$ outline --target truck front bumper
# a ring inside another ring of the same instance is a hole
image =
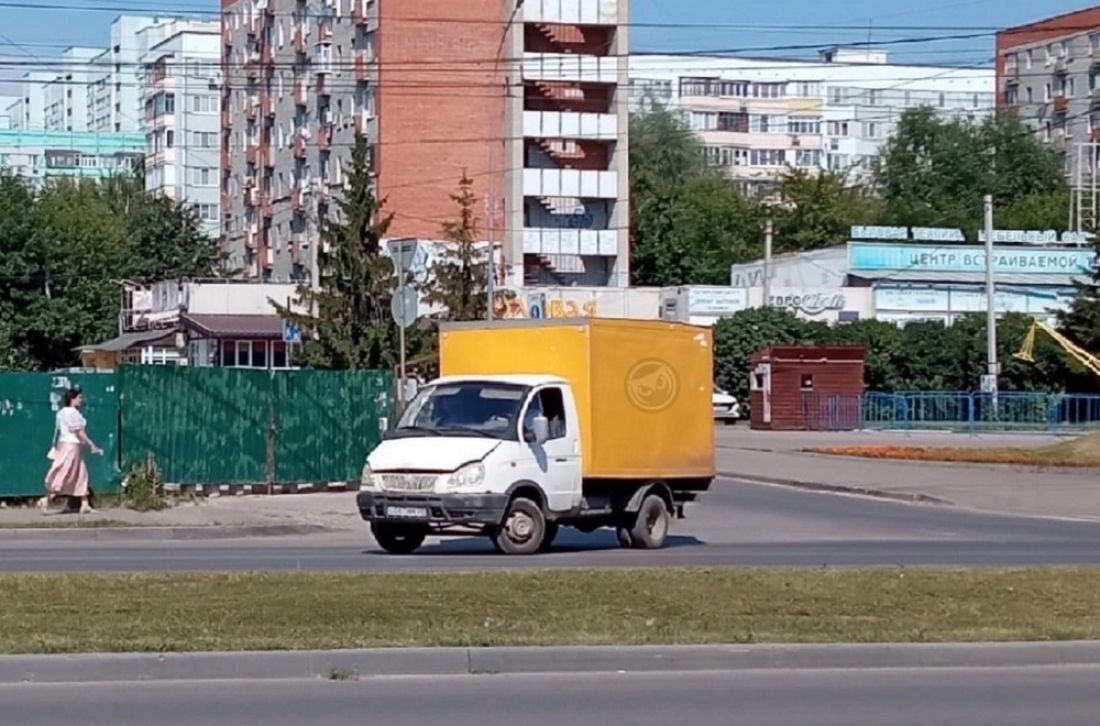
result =
[[[502,522],[508,503],[507,495],[489,494],[410,494],[372,490],[358,492],[357,502],[361,517],[370,523],[375,521],[438,524],[497,525]]]

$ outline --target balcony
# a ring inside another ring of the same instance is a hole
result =
[[[260,45],[260,62],[261,66],[270,66],[275,64],[275,47],[273,43],[266,42]]]
[[[1056,95],[1053,100],[1053,107],[1055,114],[1065,114],[1068,109],[1068,98],[1064,95]]]
[[[293,93],[295,104],[299,106],[306,106],[308,103],[308,83],[304,80],[298,80],[294,82]]]
[[[1100,125],[1091,129],[1090,134],[1090,138],[1092,142],[1096,142],[1100,143]]]
[[[595,83],[614,84],[618,83],[619,67],[619,58],[606,56],[594,56],[571,54],[525,53],[522,64],[523,78],[529,81],[568,81],[584,83]]]
[[[360,51],[355,54],[354,61],[355,80],[360,83],[367,82],[372,80],[372,69],[371,64],[365,52]]]
[[[291,207],[294,212],[301,212],[304,208],[304,192],[302,186],[296,186],[292,189],[291,196]]]
[[[294,29],[293,40],[293,47],[296,54],[300,56],[308,56],[309,46],[306,28],[301,25],[296,25]]]
[[[618,0],[527,0],[524,9],[523,21],[527,23],[548,23],[598,25],[618,25],[619,4]]]
[[[304,159],[307,154],[307,140],[301,133],[297,133],[294,137],[292,145],[293,153],[293,157],[297,159]]]
[[[354,25],[365,26],[370,23],[370,13],[369,8],[373,0],[351,0],[352,10],[352,17]]]
[[[262,195],[260,201],[260,209],[261,217],[265,219],[270,219],[273,215],[273,206],[269,195]]]
[[[249,142],[246,147],[246,163],[252,165],[256,165],[259,163],[260,151],[260,145],[256,142]]]
[[[355,114],[355,128],[356,134],[369,140],[375,138],[377,121],[375,117],[362,110]]]
[[[618,184],[618,175],[616,171],[599,171],[589,170],[524,168],[523,173],[523,192],[525,197],[572,197],[602,199],[617,199],[619,195]]]
[[[275,114],[275,106],[274,101],[270,94],[265,93],[261,97],[259,106],[261,115],[265,118],[272,118]]]
[[[561,255],[618,256],[621,230],[564,229],[550,228],[524,228],[523,233],[524,253],[540,255]]]
[[[585,113],[553,111],[524,111],[524,136],[535,138],[562,138],[596,140],[615,140],[618,135],[618,117],[614,114]]]
[[[332,127],[327,124],[321,124],[318,129],[317,141],[318,149],[322,152],[327,152],[331,150],[332,140]]]

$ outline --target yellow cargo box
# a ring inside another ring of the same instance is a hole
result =
[[[711,329],[670,322],[603,319],[532,321],[504,321],[493,323],[460,323],[444,325],[440,335],[440,367],[442,376],[509,375],[552,375],[567,379],[575,393],[579,418],[583,477],[587,479],[709,479],[715,475],[714,426],[712,411],[713,341]]]

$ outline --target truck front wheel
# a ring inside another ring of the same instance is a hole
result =
[[[547,529],[547,523],[544,515],[537,503],[527,498],[517,497],[510,504],[501,527],[492,534],[492,540],[497,549],[505,554],[517,554],[524,555],[537,553],[543,545]]]
[[[376,541],[383,550],[391,554],[411,554],[423,544],[427,533],[424,529],[411,526],[374,522],[371,526],[371,532]]]
[[[650,494],[643,500],[635,521],[629,532],[631,544],[637,549],[658,549],[664,546],[668,533],[671,519],[669,511],[664,500],[658,494]],[[624,543],[622,534],[620,534],[620,543]]]

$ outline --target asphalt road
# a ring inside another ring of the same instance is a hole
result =
[[[788,726],[850,726],[858,724],[985,726],[1094,725],[1100,706],[1100,666],[970,669],[784,670],[688,673],[541,675],[522,676],[394,677],[355,681],[171,682],[88,684],[78,686],[24,684],[0,687],[5,723],[35,726],[76,723],[86,726],[171,726],[200,723],[206,726],[297,726],[308,723],[356,726],[361,724],[478,726],[516,722],[531,726],[579,726],[614,723],[661,726],[676,723]]]
[[[485,539],[430,540],[416,555],[399,557],[382,554],[373,543],[365,524],[360,531],[299,537],[202,542],[84,543],[4,542],[0,572],[299,570],[439,570],[532,567],[707,566],[856,566],[931,565],[964,566],[1100,564],[1100,523],[997,515],[935,505],[923,505],[821,493],[727,479],[717,482],[701,502],[688,508],[688,519],[676,523],[667,549],[652,552],[620,550],[609,531],[585,535],[565,529],[551,554],[528,557],[498,556]]]

